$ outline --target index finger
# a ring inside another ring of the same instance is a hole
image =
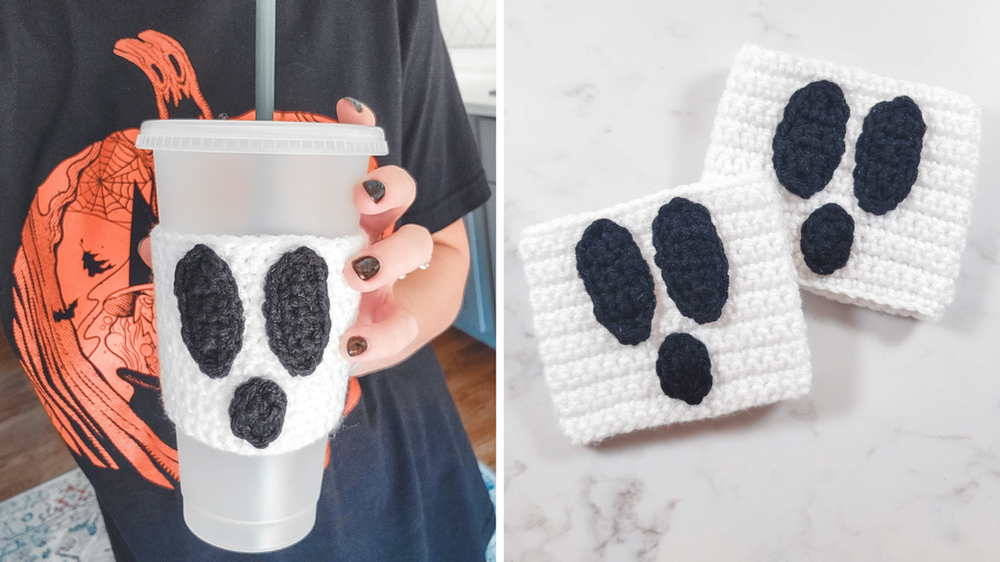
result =
[[[370,235],[375,238],[398,220],[410,207],[416,197],[416,184],[411,175],[402,168],[390,165],[374,169],[359,183],[354,186],[354,204],[361,216],[360,223],[363,229]]]

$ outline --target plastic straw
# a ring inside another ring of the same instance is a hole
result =
[[[273,120],[274,104],[274,91],[275,41],[276,0],[256,0],[256,62],[255,107],[257,120]]]

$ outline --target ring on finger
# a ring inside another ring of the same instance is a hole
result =
[[[425,270],[429,268],[431,261],[431,256],[430,255],[425,263],[418,266],[418,269],[423,270]],[[398,279],[401,280],[406,278],[407,274],[404,274],[400,276],[399,275]]]

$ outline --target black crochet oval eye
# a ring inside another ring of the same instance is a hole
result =
[[[649,338],[655,307],[654,283],[649,267],[628,230],[608,219],[599,219],[587,227],[576,247],[576,265],[578,273],[592,302],[595,317],[621,344],[636,345]]]
[[[269,347],[289,373],[293,376],[306,376],[312,374],[323,358],[324,351],[329,341],[331,328],[330,307],[327,282],[329,271],[325,260],[310,248],[300,247],[295,250],[284,254],[272,265],[265,278],[265,298],[262,309],[265,319],[265,326]]]
[[[177,299],[180,316],[182,339],[192,357],[202,372],[212,378],[221,378],[227,375],[241,347],[244,328],[243,308],[236,282],[228,265],[208,246],[199,243],[180,259],[175,267],[173,292]]]
[[[792,94],[784,110],[782,121],[778,125],[772,142],[773,154],[772,161],[778,180],[789,192],[806,199],[825,188],[830,181],[845,151],[846,124],[850,115],[850,110],[840,86],[832,82],[823,80],[810,83]]]
[[[279,436],[282,430],[287,404],[287,396],[276,382],[262,378],[252,378],[237,387],[229,406],[231,429],[234,435],[247,441],[256,448],[261,449],[265,448]]]
[[[699,340],[687,333],[673,333],[665,338],[659,349],[656,365],[656,372],[660,382],[661,390],[669,397],[681,400],[691,405],[699,405],[712,388],[711,363],[706,346]]]
[[[852,249],[854,234],[854,221],[848,212],[835,203],[828,203],[815,210],[803,223],[801,229],[800,247],[806,264],[817,275],[829,275],[847,264]]]
[[[669,297],[673,300],[681,314],[702,324],[718,320],[728,297],[729,280],[727,259],[723,245],[712,222],[708,209],[702,205],[683,198],[677,197],[661,207],[652,225],[653,244],[656,250],[655,263],[660,269]]]
[[[883,215],[892,210],[909,195],[911,189],[917,178],[923,139],[926,129],[921,110],[913,100],[906,96],[900,96],[891,101],[884,101],[874,105],[864,120],[862,130],[857,140],[855,157],[856,163],[853,174],[855,195],[862,210],[877,215]]]

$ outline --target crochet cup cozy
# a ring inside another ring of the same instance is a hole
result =
[[[902,315],[926,318],[939,317],[953,298],[969,219],[979,153],[980,111],[969,98],[942,89],[879,77],[865,72],[749,45],[739,52],[719,105],[703,177],[708,180],[754,172],[765,173],[782,199],[800,286],[837,301]]]
[[[534,314],[534,327],[546,378],[563,431],[577,444],[596,442],[617,434],[678,422],[718,416],[745,408],[803,396],[810,387],[811,373],[799,292],[777,194],[761,175],[682,186],[596,212],[567,217],[524,230],[520,246]]]
[[[339,337],[355,320],[361,296],[347,286],[341,271],[346,260],[364,245],[363,235],[332,239],[298,235],[233,236],[181,234],[156,227],[151,234],[160,363],[160,379],[165,410],[179,431],[215,448],[244,455],[282,454],[313,443],[338,427],[347,397],[349,364],[338,351]]]

